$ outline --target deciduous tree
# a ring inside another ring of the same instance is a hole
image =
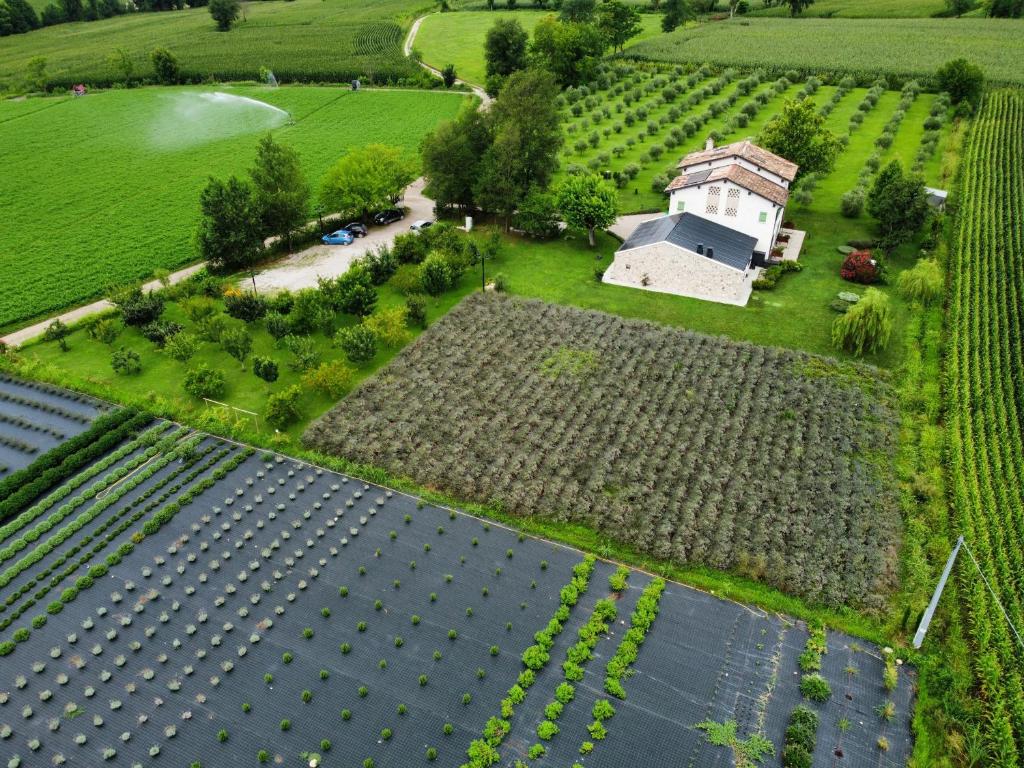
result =
[[[200,256],[205,259],[213,270],[228,271],[248,270],[251,274],[262,249],[259,214],[253,198],[252,189],[248,183],[232,176],[226,182],[211,177],[200,197],[201,218],[196,236],[196,243]]]
[[[489,111],[488,118],[494,140],[481,161],[475,197],[484,208],[505,216],[507,224],[511,215],[533,186],[546,188],[557,165],[557,154],[563,138],[556,101],[558,87],[551,73],[534,70],[525,70],[511,75],[498,99]]]
[[[238,0],[209,0],[208,7],[209,13],[216,23],[218,31],[229,31],[239,15],[240,11],[240,4]]]
[[[899,161],[894,159],[878,173],[867,197],[867,212],[877,220],[883,244],[887,247],[894,247],[911,239],[924,223],[928,213],[927,197],[922,177],[912,174],[905,174]]]
[[[567,176],[559,185],[556,192],[558,208],[569,225],[581,229],[587,229],[590,247],[595,247],[595,229],[609,226],[614,222],[617,214],[617,191],[612,184],[593,174]]]
[[[610,46],[614,50],[622,51],[626,42],[641,32],[641,19],[639,10],[635,6],[627,5],[620,0],[605,0],[598,9],[596,22],[598,28],[605,36]]]
[[[506,77],[517,71],[526,68],[528,35],[516,19],[500,19],[494,23],[488,31],[485,42],[486,77],[498,76]]]
[[[424,176],[427,182],[426,191],[434,200],[441,211],[456,207],[466,211],[474,207],[474,187],[476,183],[481,159],[491,143],[491,133],[483,114],[474,109],[467,109],[453,121],[442,123],[432,133],[425,136],[421,144],[421,156]]]
[[[401,148],[380,144],[371,144],[350,152],[335,163],[324,176],[321,187],[320,199],[328,210],[348,213],[364,217],[374,210],[394,205],[406,187],[416,178],[417,168],[415,159],[405,154]]]
[[[979,106],[984,87],[984,74],[980,68],[963,58],[959,58],[950,61],[943,65],[936,73],[936,78],[940,88],[949,93],[953,104],[967,103],[972,111]]]
[[[290,252],[292,245],[292,232],[306,224],[309,214],[310,188],[303,173],[297,152],[293,148],[277,143],[269,133],[259,142],[255,163],[250,173],[253,189],[253,200],[261,222],[261,236],[276,235],[285,239]]]
[[[764,148],[789,160],[799,166],[798,177],[810,173],[826,173],[831,169],[840,148],[839,140],[827,129],[824,118],[818,111],[817,106],[812,99],[791,99],[786,101],[781,111],[764,128],[758,141]]]
[[[561,86],[578,85],[591,79],[597,64],[606,47],[605,37],[594,25],[575,22],[562,22],[550,16],[541,20],[535,28],[530,48],[530,55],[536,64],[552,73]]]
[[[691,20],[695,15],[689,0],[665,0],[664,5],[664,13],[661,24],[663,31],[667,33],[672,31],[678,27],[685,25],[687,21]]]

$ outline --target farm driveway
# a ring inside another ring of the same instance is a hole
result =
[[[333,278],[344,274],[353,262],[371,252],[381,245],[390,245],[396,235],[409,231],[409,225],[418,219],[433,219],[434,201],[423,196],[424,178],[419,178],[407,188],[401,206],[409,210],[406,217],[400,221],[386,227],[371,227],[366,237],[356,239],[350,246],[332,246],[319,244],[290,255],[279,261],[272,267],[257,273],[255,280],[258,291],[295,290],[303,288],[316,287],[318,278]],[[246,278],[239,284],[250,285],[250,279]]]
[[[422,22],[426,17],[426,15],[417,18],[412,24],[404,42],[403,49],[404,55],[408,57],[412,56],[414,41]],[[454,82],[468,86],[481,101],[480,109],[487,109],[491,103],[492,99],[483,88],[478,85],[457,78]],[[437,69],[421,61],[418,61],[419,65],[429,72],[439,78],[443,77],[442,73]]]

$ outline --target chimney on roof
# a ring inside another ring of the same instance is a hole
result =
[[[696,250],[697,254],[702,255],[704,254],[704,245],[701,241],[697,245]]]
[[[714,147],[714,139],[709,136],[706,141],[705,150],[712,150]]]
[[[709,246],[706,250],[706,254],[707,258],[711,259],[714,257],[714,253],[713,248]]]

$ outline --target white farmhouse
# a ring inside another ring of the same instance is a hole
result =
[[[732,304],[746,305],[757,270],[769,262],[783,221],[790,185],[797,173],[798,166],[746,140],[716,148],[709,139],[706,149],[686,155],[677,166],[681,173],[665,190],[670,196],[668,214],[638,226],[618,250],[603,278],[605,282]]]

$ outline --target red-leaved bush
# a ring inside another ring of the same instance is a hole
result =
[[[880,275],[880,268],[878,264],[873,258],[869,250],[851,252],[845,259],[840,270],[840,276],[845,280],[865,284],[872,284],[878,282]]]

